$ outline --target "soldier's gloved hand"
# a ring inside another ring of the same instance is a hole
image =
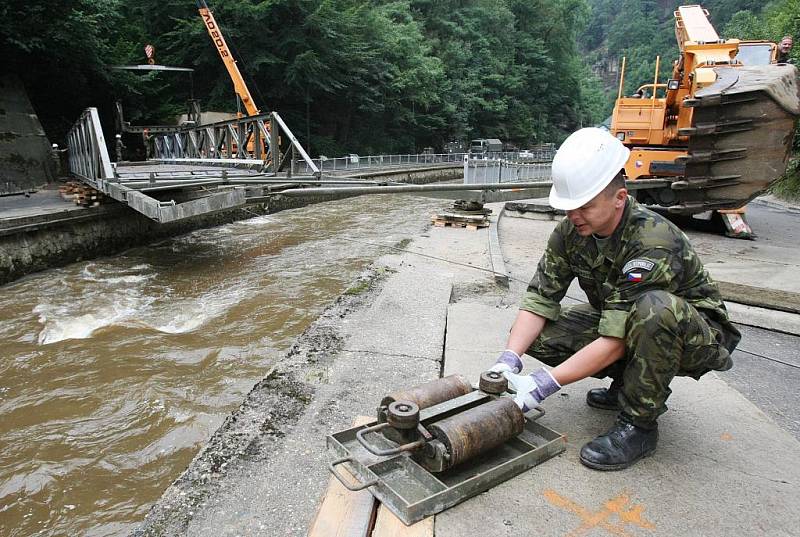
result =
[[[515,403],[526,413],[534,408],[538,407],[545,398],[560,390],[561,386],[555,379],[550,372],[541,368],[528,375],[520,375],[512,373],[504,373],[510,385],[516,391],[516,395],[514,399]]]
[[[490,371],[502,373],[506,376],[506,373],[519,373],[524,367],[518,354],[510,349],[506,349],[498,358],[496,362],[489,370]]]

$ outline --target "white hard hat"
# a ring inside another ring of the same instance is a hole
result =
[[[587,203],[603,190],[623,167],[628,159],[630,150],[606,130],[598,128],[584,128],[573,133],[566,139],[558,150],[552,162],[552,185],[548,201],[553,208],[564,210],[572,210],[580,207]]]

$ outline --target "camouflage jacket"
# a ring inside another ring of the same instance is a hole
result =
[[[560,312],[560,303],[573,279],[577,277],[580,286],[588,297],[590,304],[602,314],[598,330],[600,335],[625,338],[628,313],[635,302],[643,293],[653,290],[663,290],[683,298],[696,308],[719,334],[722,344],[731,352],[740,339],[739,331],[732,326],[717,286],[706,271],[685,234],[665,218],[641,206],[629,196],[619,225],[611,236],[601,241],[592,236],[581,237],[567,217],[561,221],[550,236],[547,247],[519,308],[538,314],[550,320],[557,320]]]

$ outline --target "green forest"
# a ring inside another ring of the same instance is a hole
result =
[[[500,138],[521,147],[542,142],[557,142],[574,129],[599,123],[610,114],[617,82],[604,76],[599,66],[617,64],[623,55],[628,61],[626,90],[652,79],[656,55],[661,55],[664,76],[677,56],[672,13],[678,2],[646,0],[208,0],[261,111],[278,110],[312,154],[414,152],[430,145],[439,151],[446,142],[484,136]],[[84,107],[97,106],[108,132],[113,132],[113,102],[122,99],[128,120],[135,124],[163,124],[186,110],[186,98],[197,97],[204,110],[237,111],[232,85],[192,0],[56,0],[49,2],[6,0],[0,8],[3,49],[10,71],[20,75],[50,139],[58,143]],[[713,23],[722,36],[778,40],[785,34],[800,35],[800,0],[707,0]],[[112,66],[145,64],[144,44],[153,44],[158,64],[194,68],[192,79],[183,73],[133,73],[114,70]]]

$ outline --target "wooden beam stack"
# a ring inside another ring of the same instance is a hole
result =
[[[63,199],[70,201],[74,201],[75,204],[88,207],[97,206],[107,198],[103,193],[97,190],[92,187],[77,181],[70,181],[59,187],[59,191]]]

